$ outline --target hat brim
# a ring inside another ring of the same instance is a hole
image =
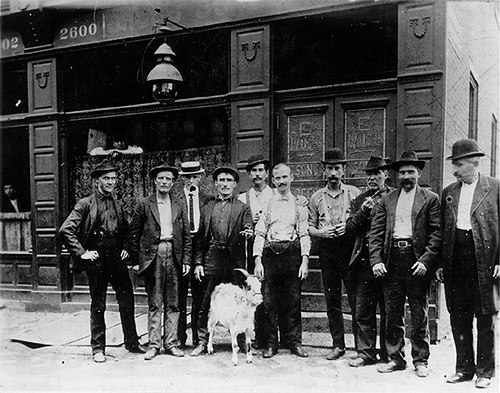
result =
[[[346,164],[347,162],[347,160],[333,160],[329,161],[321,160],[321,163],[324,165],[330,164],[331,165],[342,164]]]
[[[160,167],[156,167],[151,169],[149,173],[149,177],[152,179],[154,179],[157,175],[158,173],[163,171],[167,171],[171,172],[174,176],[174,180],[176,180],[178,178],[179,174],[178,170],[176,168],[167,166],[164,166]]]
[[[214,182],[217,180],[217,176],[221,173],[231,173],[235,179],[235,180],[238,184],[239,180],[239,174],[235,169],[226,167],[219,167],[221,168],[217,168],[213,173],[212,177]]]
[[[269,160],[265,159],[257,161],[247,164],[245,168],[247,172],[251,170],[251,168],[255,166],[255,165],[262,164],[267,164],[268,169],[269,167]]]
[[[362,170],[365,172],[366,172],[378,170],[385,170],[390,169],[390,165],[386,165],[388,164],[380,166],[372,167],[367,167]]]
[[[205,170],[203,169],[202,169],[195,171],[185,172],[181,170],[180,172],[179,170],[179,175],[182,176],[192,175],[201,174],[205,172]]]
[[[462,154],[455,156],[450,156],[445,159],[449,160],[457,160],[462,158],[479,157],[485,156],[485,153],[481,152],[477,151],[479,152],[473,152]]]
[[[426,162],[425,161],[417,160],[418,161],[412,160],[403,160],[392,163],[389,167],[390,169],[397,170],[402,166],[407,165],[411,165],[416,167],[420,169],[422,171],[425,166]]]
[[[93,178],[97,178],[103,174],[110,172],[117,172],[118,170],[118,168],[108,168],[106,169],[99,169],[91,171],[90,176]]]

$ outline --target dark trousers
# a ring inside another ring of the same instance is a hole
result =
[[[319,245],[319,259],[321,267],[324,292],[326,303],[329,328],[333,342],[333,348],[345,349],[344,325],[342,307],[342,280],[344,283],[347,293],[352,316],[352,324],[354,336],[356,336],[355,307],[356,304],[355,299],[354,284],[349,273],[348,259],[350,250],[344,237],[337,239],[321,239]]]
[[[194,276],[194,267],[191,271],[188,275],[182,277],[181,283],[179,303],[180,307],[180,313],[178,334],[180,343],[183,347],[186,343],[187,337],[187,301],[189,289],[191,289],[191,321],[192,343],[194,347],[199,344],[198,330],[198,325],[199,315],[206,287],[206,281],[200,282]]]
[[[472,375],[477,374],[478,377],[490,378],[494,376],[495,364],[495,347],[494,342],[496,314],[483,314],[481,310],[481,304],[474,245],[471,231],[457,230],[454,243],[454,251],[450,284],[453,301],[448,306],[451,324],[456,350],[456,372]],[[477,336],[477,364],[475,360],[473,342],[473,321],[476,316]]]
[[[264,249],[262,258],[264,269],[263,294],[265,317],[265,329],[267,341],[267,347],[278,348],[278,330],[286,337],[280,337],[281,342],[286,342],[292,348],[302,344],[301,296],[301,282],[298,273],[301,262],[300,247],[290,246],[281,254],[277,254],[268,247]]]
[[[90,318],[91,334],[91,345],[93,354],[100,352],[105,352],[106,342],[105,332],[106,330],[104,314],[106,307],[106,299],[108,284],[109,282],[116,294],[116,298],[118,303],[125,344],[125,348],[132,348],[138,345],[138,337],[136,329],[134,310],[134,299],[132,283],[126,263],[120,259],[121,247],[121,243],[116,239],[111,239],[100,240],[94,247],[88,247],[91,249],[96,249],[99,254],[99,258],[86,268],[89,284],[91,300]]]
[[[145,288],[148,295],[148,325],[150,348],[155,348],[159,349],[163,346],[167,350],[179,345],[177,335],[179,316],[179,309],[178,302],[179,290],[178,286],[180,273],[172,252],[173,247],[171,242],[160,242],[157,254],[154,260],[144,273],[145,284]],[[164,334],[162,338],[162,314],[164,314]]]
[[[405,353],[405,324],[404,320],[405,312],[405,301],[407,297],[411,316],[411,330],[410,334],[412,359],[415,366],[428,364],[428,359],[430,354],[429,347],[428,305],[430,282],[427,277],[412,276],[410,268],[416,261],[412,248],[410,246],[404,249],[393,248],[389,265],[389,273],[383,282],[384,299],[387,316],[386,329],[386,346],[389,359],[401,366],[406,366]]]

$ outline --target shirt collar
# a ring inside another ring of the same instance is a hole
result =
[[[291,193],[291,192],[286,193],[288,194],[282,195],[278,193],[277,194],[277,200],[280,201],[286,201],[290,200],[291,196],[292,198],[293,196]]]
[[[102,200],[109,199],[113,199],[113,195],[110,193],[106,194],[104,193],[99,189],[98,188],[97,195],[98,199]]]
[[[217,201],[232,202],[232,201],[234,197],[235,196],[231,195],[230,196],[226,198],[222,198],[222,196],[221,195],[217,195],[216,199]]]

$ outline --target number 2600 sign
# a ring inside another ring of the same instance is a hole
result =
[[[60,30],[60,40],[66,40],[70,39],[83,38],[89,36],[93,36],[97,34],[97,23],[92,23],[88,25],[83,24],[78,26],[73,26],[69,28],[65,27]]]

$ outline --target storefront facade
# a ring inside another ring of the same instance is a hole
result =
[[[13,0],[2,14],[2,173],[18,182],[18,189],[29,190],[30,212],[18,217],[2,214],[3,236],[19,223],[19,246],[4,244],[0,255],[1,297],[25,300],[31,308],[68,309],[87,306],[89,299],[85,275],[74,275],[70,258],[58,240],[57,229],[79,198],[91,192],[90,168],[104,157],[88,155],[96,147],[106,148],[114,135],[125,137],[130,145],[140,145],[145,153],[114,157],[120,169],[118,192],[130,214],[137,199],[153,190],[145,175],[160,158],[178,166],[184,160],[200,160],[208,173],[202,187],[211,188],[210,174],[217,165],[230,164],[242,171],[241,191],[250,187],[244,171],[247,158],[259,152],[269,156],[273,163],[288,162],[295,176],[294,191],[308,197],[324,184],[321,161],[326,148],[342,147],[348,160],[346,182],[363,187],[363,165],[372,154],[396,159],[406,149],[416,150],[427,163],[420,183],[438,192],[450,181],[444,158],[459,132],[447,131],[447,106],[456,92],[447,85],[447,53],[450,16],[461,15],[443,1],[429,2],[318,1],[258,2],[173,0],[167,5],[127,5],[93,9],[49,4],[19,9]],[[186,28],[173,25],[165,40],[177,54],[174,61],[185,80],[174,103],[162,106],[151,97],[151,86],[144,82],[154,62],[153,53],[164,40],[155,27],[167,18]],[[324,324],[324,308],[319,268],[313,258],[311,275],[303,289],[303,307],[311,328]],[[434,339],[441,308],[440,290],[433,288],[431,314]],[[479,127],[478,138],[483,148],[491,149],[492,128],[484,131]],[[144,303],[144,292],[140,279],[134,278],[138,303]],[[489,116],[498,119],[498,96]],[[483,87],[483,75],[476,75],[478,84]]]

